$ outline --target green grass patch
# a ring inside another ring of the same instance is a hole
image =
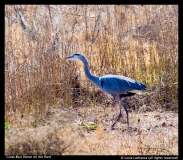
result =
[[[6,118],[4,121],[5,129],[8,129],[10,126],[8,122],[7,123]]]

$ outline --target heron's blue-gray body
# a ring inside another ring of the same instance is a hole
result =
[[[145,85],[130,78],[124,76],[116,75],[107,75],[100,77],[92,75],[89,70],[88,63],[84,56],[80,54],[77,53],[70,56],[67,56],[66,59],[71,60],[79,60],[83,62],[84,66],[84,70],[87,77],[103,91],[115,97],[116,101],[117,99],[120,105],[120,113],[116,121],[112,126],[112,129],[114,126],[121,117],[122,117],[121,108],[123,106],[126,112],[127,116],[127,122],[129,126],[128,117],[128,111],[124,103],[122,102],[121,102],[120,98],[134,95],[138,90],[142,90],[146,89],[146,87]]]
[[[129,78],[124,76],[112,75],[107,75],[100,78],[101,87],[103,88],[103,90],[110,94],[114,96],[118,95],[122,95],[130,93],[134,93],[138,90],[141,90],[147,88],[142,83],[138,82],[135,81]]]

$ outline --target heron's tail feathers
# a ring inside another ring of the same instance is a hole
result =
[[[139,82],[136,82],[137,85],[135,87],[136,90],[145,90],[146,88],[147,87],[143,84]]]

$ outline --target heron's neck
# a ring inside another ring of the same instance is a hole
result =
[[[82,61],[84,65],[84,69],[85,73],[89,80],[90,80],[99,87],[100,87],[99,78],[100,77],[95,76],[90,73],[89,66],[87,60],[83,58],[81,61]]]

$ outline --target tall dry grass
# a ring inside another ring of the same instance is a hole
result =
[[[143,83],[147,85],[147,93],[143,96],[147,97],[142,103],[157,109],[157,106],[164,110],[171,110],[178,111],[178,5],[80,5],[5,5],[5,117],[12,125],[17,123],[18,118],[29,115],[35,115],[30,124],[36,123],[42,117],[46,107],[51,106],[92,106],[96,106],[96,103],[101,104],[108,104],[103,95],[98,88],[89,82],[85,76],[83,70],[83,65],[78,62],[65,62],[60,58],[77,52],[81,53],[88,59],[92,73],[101,76],[107,74],[117,74],[127,76]],[[128,102],[135,105],[132,99]]]
[[[72,5],[68,6],[42,5],[5,5],[5,89],[6,111],[18,109],[33,107],[41,109],[46,104],[54,104],[58,97],[62,98],[67,105],[72,105],[73,88],[77,86],[76,79],[80,81],[79,88],[85,88],[89,91],[89,86],[90,82],[86,81],[85,76],[83,74],[82,65],[75,63],[63,62],[60,58],[73,53],[79,52],[85,55],[89,61],[91,70],[95,75],[114,74],[118,74],[128,76],[144,83],[148,86],[148,90],[159,89],[159,100],[163,102],[162,105],[166,107],[168,99],[172,100],[171,104],[176,108],[177,104],[178,72],[178,5],[155,5],[151,6],[125,5]]]

